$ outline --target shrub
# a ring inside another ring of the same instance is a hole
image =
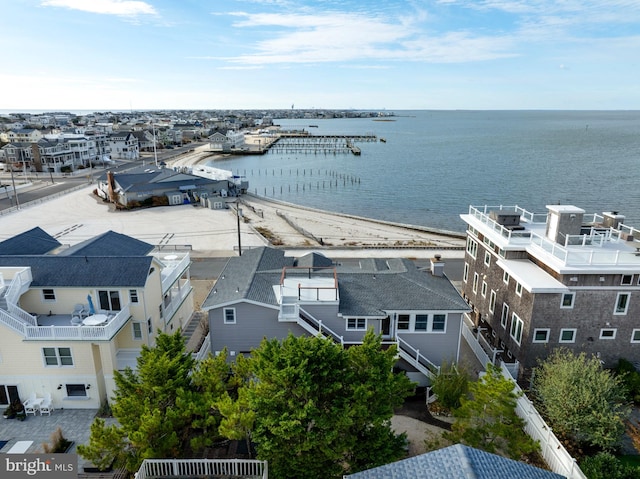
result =
[[[72,442],[65,438],[62,432],[61,427],[59,427],[50,435],[51,446],[47,443],[42,443],[43,452],[47,454],[54,453],[62,453],[66,452],[68,448],[72,445]]]
[[[588,479],[640,479],[640,469],[632,466],[623,464],[620,460],[611,454],[606,452],[600,452],[594,456],[586,457],[580,464],[581,469]]]
[[[466,396],[469,389],[469,375],[465,369],[457,367],[454,363],[442,362],[440,371],[433,383],[432,387],[433,391],[437,396],[439,406],[447,410],[451,411],[460,407],[461,403],[460,401],[461,397]]]
[[[614,369],[615,374],[621,379],[628,392],[629,399],[633,401],[636,404],[640,404],[640,374],[631,362],[623,358],[620,358],[617,365]]]

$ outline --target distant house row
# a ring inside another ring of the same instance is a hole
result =
[[[106,131],[102,129],[81,129],[77,128],[64,132],[59,131],[46,133],[32,128],[9,130],[5,136],[8,143],[0,149],[0,161],[6,169],[11,168],[16,171],[51,172],[57,173],[91,167],[97,164],[101,165],[116,160],[134,161],[140,159],[140,153],[179,145],[197,139],[208,139],[212,151],[228,152],[242,149],[244,144],[244,132],[229,130],[202,133],[198,130],[187,130],[164,128],[155,128],[132,131]]]

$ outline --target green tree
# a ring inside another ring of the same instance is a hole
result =
[[[573,441],[576,446],[586,445],[599,447],[605,450],[611,450],[617,446],[624,432],[624,423],[630,412],[625,399],[626,392],[621,380],[613,375],[610,371],[603,369],[601,363],[596,357],[581,353],[577,355],[566,349],[557,349],[535,369],[533,387],[541,411],[556,433]]]
[[[433,392],[436,394],[439,405],[448,410],[452,411],[460,407],[461,403],[460,401],[462,397],[466,396],[469,390],[469,374],[462,368],[453,363],[443,362],[439,372],[432,384]]]
[[[588,479],[640,479],[640,468],[622,463],[618,458],[607,452],[599,452],[598,454],[586,458],[579,464],[582,471]]]
[[[112,402],[112,412],[120,425],[107,426],[103,420],[97,419],[92,426],[89,445],[78,448],[79,455],[99,464],[95,461],[114,462],[119,466],[124,466],[130,471],[136,471],[144,459],[190,457],[193,450],[205,446],[218,435],[217,428],[220,418],[215,409],[215,404],[219,396],[226,392],[225,382],[229,375],[229,367],[226,363],[226,356],[208,359],[195,366],[195,362],[185,348],[184,337],[178,332],[172,335],[158,334],[155,347],[143,346],[135,371],[128,368],[123,372],[114,372],[116,388]]]
[[[327,339],[316,337],[295,337],[291,335],[281,342],[277,340],[265,340],[252,354],[252,369],[255,379],[250,383],[248,399],[255,416],[254,437],[257,443],[258,457],[269,462],[270,475],[276,478],[295,478],[339,477],[348,472],[354,472],[365,464],[383,464],[400,458],[402,454],[402,438],[398,439],[391,430],[389,420],[395,407],[410,393],[412,386],[408,380],[392,374],[396,351],[382,351],[379,338],[369,331],[362,346],[355,346],[347,350]]]
[[[460,442],[493,453],[500,453],[514,459],[519,459],[540,449],[538,443],[530,438],[523,430],[524,422],[516,413],[517,398],[522,394],[514,392],[515,385],[513,381],[504,377],[500,369],[488,363],[487,371],[478,381],[472,382],[469,386],[470,397],[461,397],[461,406],[453,412],[455,419],[451,431],[443,433],[443,437],[455,443]]]

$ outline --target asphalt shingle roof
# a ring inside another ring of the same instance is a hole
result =
[[[149,256],[131,257],[104,257],[43,255],[45,256],[0,256],[0,267],[14,266],[31,268],[33,279],[31,285],[35,287],[142,287],[146,284],[146,280],[151,267],[153,257]]]
[[[346,476],[351,479],[428,479],[487,479],[506,478],[529,479],[561,479],[566,477],[533,466],[463,445],[459,444],[441,449],[386,465]]]
[[[59,253],[60,256],[146,256],[153,250],[154,246],[150,244],[122,234],[111,231],[109,231],[100,235],[77,244]]]
[[[386,310],[420,310],[467,311],[469,307],[446,277],[439,277],[420,271],[410,260],[397,258],[383,260],[363,259],[358,267],[348,266],[336,266],[340,299],[339,311],[345,316],[382,316]],[[283,251],[265,247],[247,250],[241,257],[231,258],[202,306],[204,310],[239,301],[248,301],[277,306],[277,300],[272,287],[279,284],[283,268],[298,264],[320,266],[328,266],[327,259],[320,255],[302,259],[296,263],[294,258],[285,257]]]
[[[0,242],[0,256],[9,255],[35,255],[48,253],[62,244],[39,227],[36,227],[32,229],[12,237],[4,241]]]

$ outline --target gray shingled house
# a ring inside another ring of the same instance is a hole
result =
[[[248,354],[265,338],[285,338],[290,332],[296,335],[324,335],[345,346],[359,344],[369,328],[382,335],[384,342],[398,344],[400,358],[398,366],[407,371],[412,379],[424,385],[443,360],[457,361],[460,353],[460,332],[463,313],[470,311],[468,306],[443,272],[444,263],[436,259],[432,261],[431,273],[419,270],[412,261],[400,258],[379,259],[371,258],[340,264],[318,253],[313,253],[297,258],[285,256],[284,251],[266,247],[245,251],[242,256],[231,258],[202,306],[209,316],[211,349],[216,354],[226,347],[231,357],[241,354]]]

